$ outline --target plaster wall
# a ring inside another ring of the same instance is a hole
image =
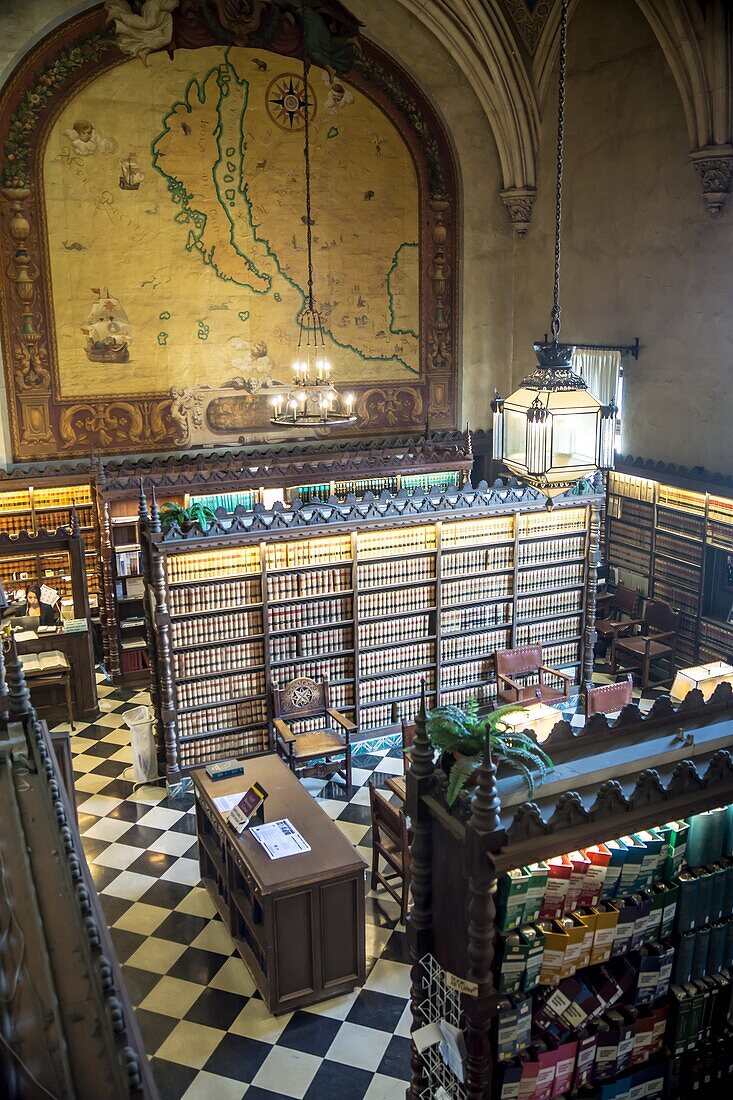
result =
[[[688,160],[688,141],[679,93],[650,27],[632,0],[581,0],[571,20],[569,33],[562,243],[562,340],[595,343],[630,343],[638,334],[643,349],[639,360],[627,363],[622,450],[627,453],[727,472],[733,469],[733,309],[733,203],[717,221],[705,213],[699,180]],[[554,225],[554,172],[557,80],[550,85],[544,113],[537,200],[529,236],[516,250],[514,329],[514,377],[517,382],[533,363],[532,341],[548,330],[552,293],[552,236]]]

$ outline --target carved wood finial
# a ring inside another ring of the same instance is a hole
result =
[[[151,529],[153,533],[161,533],[162,529],[161,524],[154,483],[152,486],[152,498],[150,511]]]
[[[491,755],[491,734],[489,730],[486,736],[482,761],[476,773],[477,777],[474,795],[471,802],[472,811],[469,825],[479,833],[485,834],[497,832],[500,828],[500,813],[501,807],[496,780],[497,770]]]
[[[427,734],[426,725],[427,719],[426,696],[426,687],[425,678],[423,678],[421,684],[420,707],[415,721],[416,731],[415,738],[410,753],[410,769],[416,778],[422,778],[434,774],[434,752]]]
[[[140,484],[138,500],[138,515],[142,526],[146,524],[149,521],[150,517],[144,485],[144,479],[140,477]]]
[[[79,518],[75,502],[73,502],[70,510],[71,530],[72,537],[79,538],[81,537],[81,529],[79,521]]]
[[[5,665],[8,693],[9,711],[12,718],[21,719],[29,715],[31,711],[31,700],[22,664],[19,658],[15,640],[11,637],[7,644],[7,653]]]

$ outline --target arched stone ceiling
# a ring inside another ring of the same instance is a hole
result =
[[[541,126],[541,109],[558,49],[560,0],[538,5],[520,28],[508,13],[518,11],[525,0],[399,0],[402,6],[436,35],[468,78],[485,111],[498,148],[504,183],[502,197],[520,234],[526,233],[536,186],[536,162]],[[698,0],[635,0],[656,36],[678,88],[690,140],[691,159],[701,179],[705,201],[711,215],[720,212],[733,175],[733,106],[731,102],[731,14],[726,0],[709,0],[703,9]],[[570,0],[570,18],[582,0]],[[529,38],[526,25],[532,24]]]

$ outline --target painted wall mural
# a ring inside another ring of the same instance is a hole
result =
[[[228,23],[228,0],[155,0],[144,27],[124,0],[113,0],[55,30],[16,71],[0,103],[3,144],[3,348],[16,459],[58,454],[116,453],[283,437],[269,422],[270,397],[287,389],[307,281],[303,162],[303,114],[308,108],[311,133],[315,285],[336,385],[354,390],[361,432],[452,427],[456,422],[455,333],[457,203],[454,167],[441,128],[417,88],[363,37],[342,5],[326,0],[307,9],[310,61],[308,106],[302,91],[300,3],[286,0],[249,4],[250,19]]]

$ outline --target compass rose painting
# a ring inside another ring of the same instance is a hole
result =
[[[302,76],[286,73],[273,80],[267,92],[267,107],[269,116],[277,125],[290,130],[301,130],[304,126],[307,105],[310,121],[314,120],[317,108],[313,90],[309,88],[309,101],[306,102],[304,85]]]

